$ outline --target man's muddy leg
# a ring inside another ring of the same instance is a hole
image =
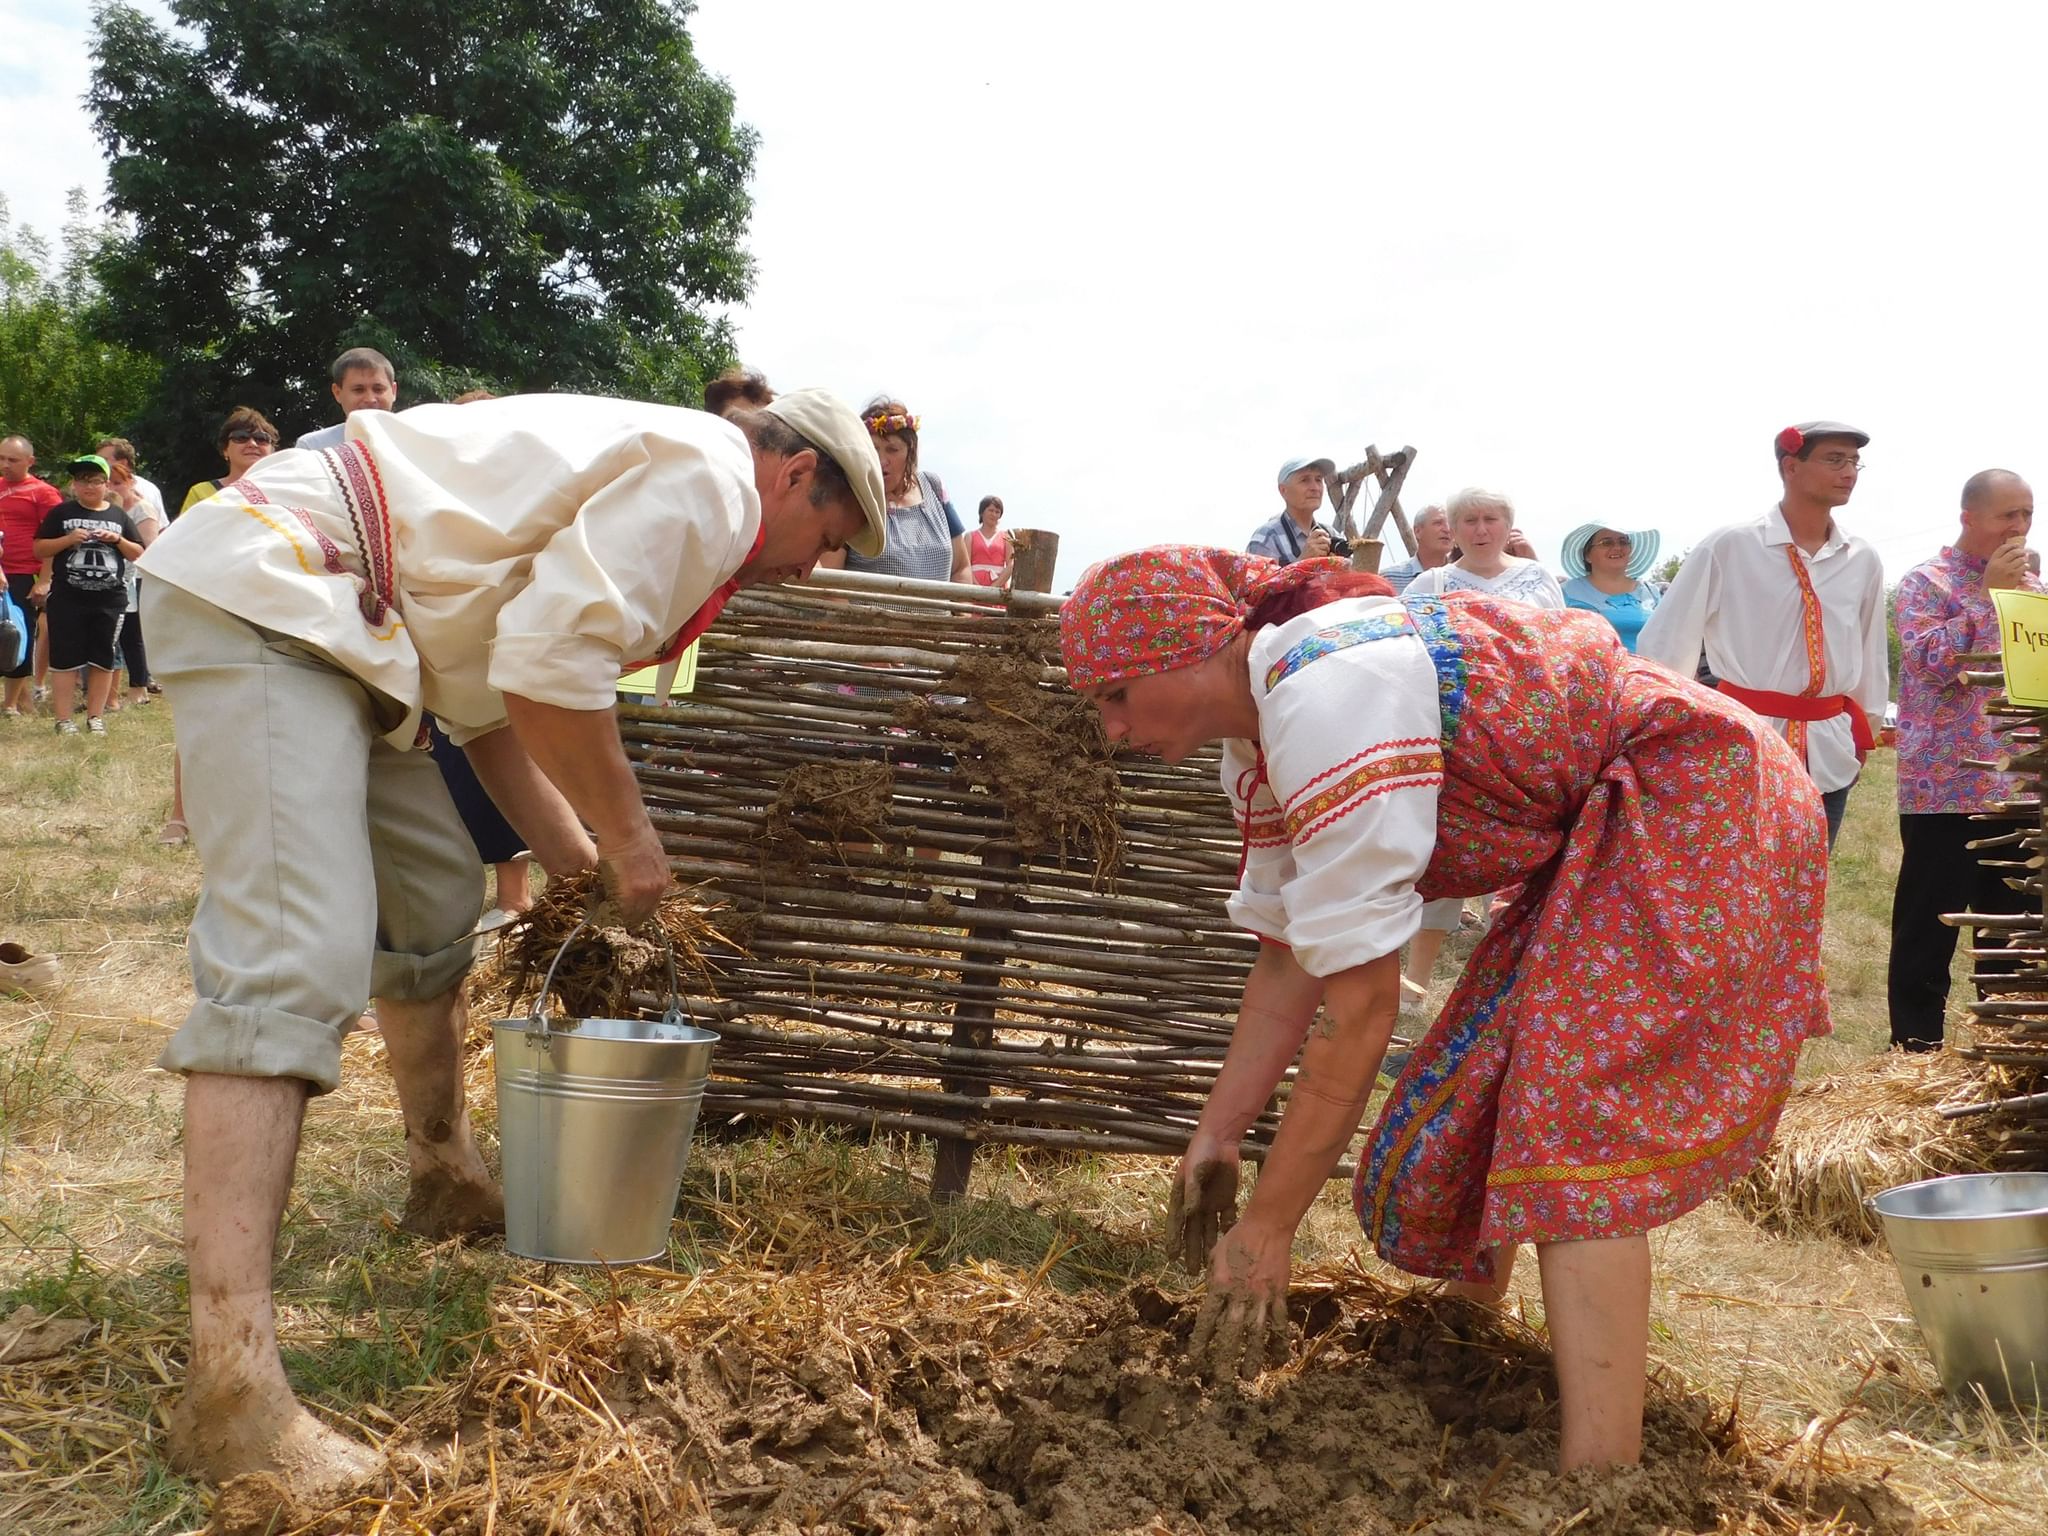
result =
[[[308,1086],[297,1078],[249,1078],[194,1072],[186,1080],[184,1212],[193,1341],[185,1392],[170,1415],[169,1448],[174,1466],[217,1483],[251,1472],[276,1473],[303,1499],[317,1500],[358,1485],[378,1472],[378,1455],[321,1423],[297,1402],[285,1377],[277,1341],[272,1289],[275,1240],[290,1189]]]
[[[438,996],[424,1001],[378,998],[375,1007],[402,1106],[411,1187],[400,1226],[430,1240],[503,1230],[503,1193],[482,1162],[466,1108],[461,1055],[468,1017],[462,981]]]

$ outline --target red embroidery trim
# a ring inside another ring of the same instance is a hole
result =
[[[1314,823],[1303,828],[1295,837],[1295,845],[1300,846],[1331,825],[1349,815],[1366,801],[1375,797],[1400,790],[1425,787],[1441,787],[1445,781],[1443,775],[1435,774],[1382,783],[1364,792]]]
[[[395,564],[388,504],[374,457],[361,442],[349,441],[335,449],[320,449],[323,465],[339,490],[356,536],[367,573],[366,586],[359,596],[359,605],[370,624],[382,626],[395,605]]]
[[[1440,749],[1380,757],[1366,763],[1335,784],[1319,792],[1296,809],[1292,804],[1287,811],[1289,829],[1297,843],[1303,841],[1308,829],[1325,818],[1340,805],[1383,781],[1434,775],[1441,782],[1444,761]]]
[[[1441,741],[1436,737],[1394,739],[1377,743],[1311,778],[1286,804],[1290,807],[1311,791],[1318,784],[1365,758],[1381,753],[1401,749],[1438,749]]]

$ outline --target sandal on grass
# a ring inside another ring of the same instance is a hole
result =
[[[166,822],[158,833],[156,841],[159,846],[172,847],[185,845],[189,840],[189,829],[185,821],[174,818]]]

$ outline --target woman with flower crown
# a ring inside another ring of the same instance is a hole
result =
[[[1401,946],[1415,933],[1424,900],[1519,887],[1393,1086],[1358,1165],[1353,1203],[1383,1258],[1487,1301],[1503,1297],[1519,1243],[1534,1243],[1560,1386],[1562,1467],[1638,1461],[1647,1360],[1651,1228],[1673,1221],[1745,1171],[1769,1142],[1804,1039],[1830,1028],[1820,965],[1826,826],[1811,780],[1777,734],[1731,701],[1629,655],[1603,619],[1487,596],[1396,600],[1383,582],[1327,558],[1284,566],[1223,550],[1166,546],[1117,557],[1086,572],[1062,611],[1062,643],[1071,684],[1098,705],[1109,738],[1174,761],[1218,739],[1244,852],[1232,913],[1261,939],[1230,1047],[1171,1190],[1168,1238],[1210,1281],[1192,1347],[1203,1366],[1251,1375],[1285,1354],[1289,1249],[1297,1225],[1358,1130],[1398,1012]],[[1238,1144],[1299,1055],[1282,1123],[1248,1205],[1237,1217]]]
[[[936,476],[919,468],[919,419],[900,401],[878,396],[861,413],[882,462],[888,505],[888,542],[883,554],[869,559],[850,552],[820,559],[821,568],[843,564],[844,568],[937,581],[968,582],[970,561],[964,527]]]

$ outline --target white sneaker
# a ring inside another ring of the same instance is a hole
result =
[[[90,717],[87,722],[87,731],[93,734],[100,735],[107,734],[105,720],[100,717]]]
[[[38,994],[54,989],[61,978],[59,963],[55,956],[35,956],[16,942],[0,943],[0,991]]]
[[[61,736],[79,734],[79,728],[75,720],[58,720],[55,726],[55,733]]]

